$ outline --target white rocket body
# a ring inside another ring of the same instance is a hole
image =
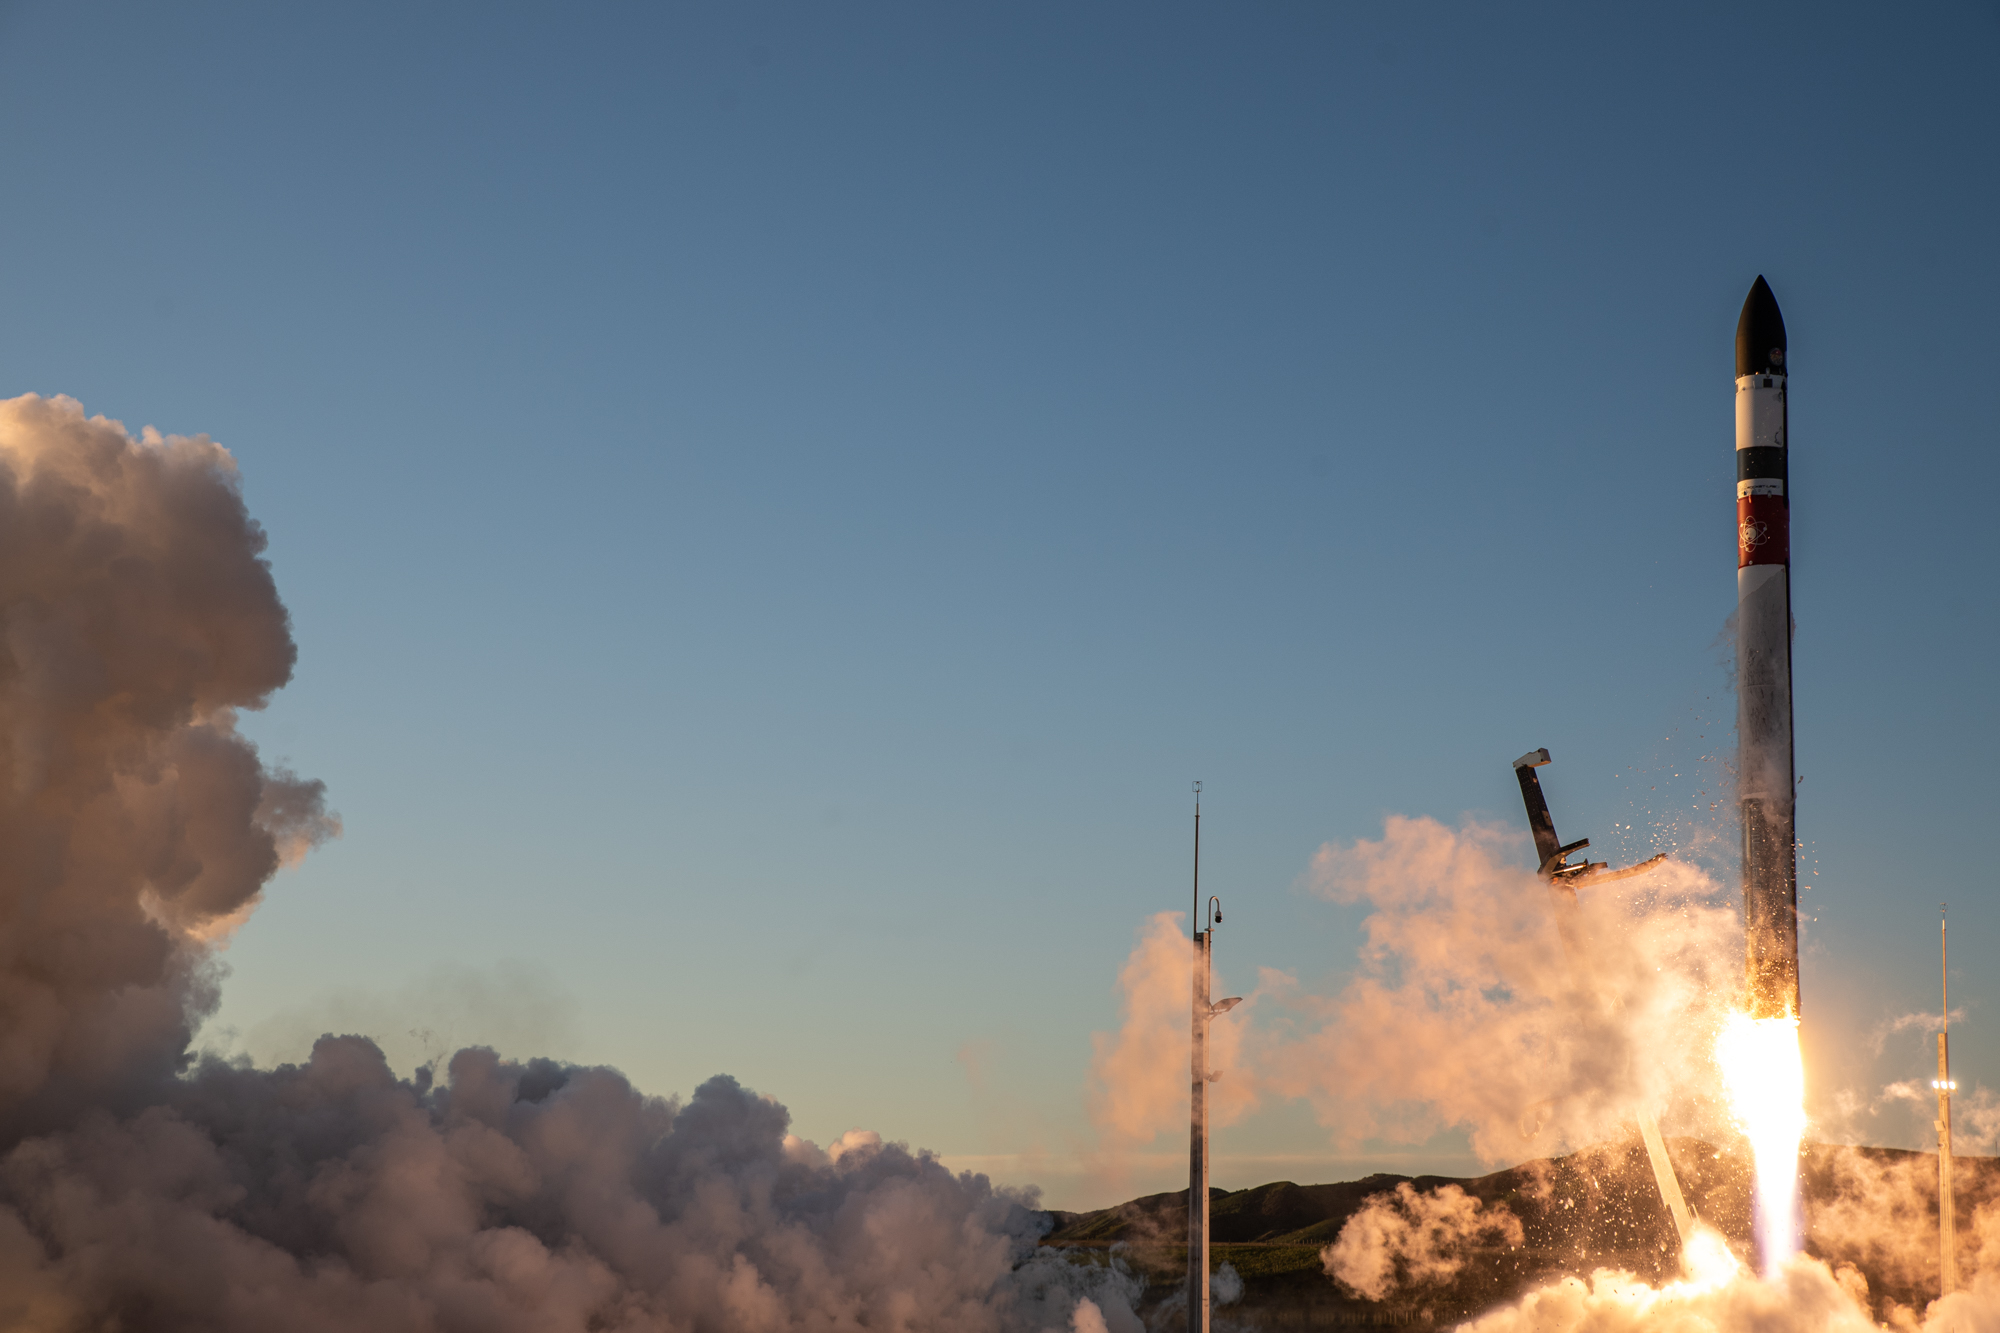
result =
[[[1796,785],[1793,733],[1789,525],[1788,409],[1784,327],[1774,299],[1761,276],[1746,303],[1738,332],[1736,393],[1737,509],[1739,545],[1737,647],[1739,710],[1739,795],[1742,821],[1748,1005],[1754,1017],[1796,1017],[1799,1011],[1795,801]]]

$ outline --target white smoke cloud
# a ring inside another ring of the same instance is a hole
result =
[[[1214,1026],[1212,1063],[1224,1072],[1216,1086],[1211,1123],[1226,1124],[1272,1098],[1305,1098],[1343,1151],[1371,1138],[1420,1143],[1443,1129],[1464,1129],[1482,1159],[1505,1163],[1632,1136],[1635,1113],[1649,1109],[1676,1132],[1727,1132],[1713,1042],[1740,991],[1742,928],[1730,897],[1698,868],[1672,860],[1645,877],[1582,890],[1569,913],[1567,947],[1550,888],[1525,867],[1524,837],[1480,823],[1453,830],[1431,819],[1390,818],[1381,839],[1319,850],[1307,886],[1328,898],[1371,906],[1356,975],[1338,996],[1313,995],[1285,975],[1267,971],[1245,1005]],[[1117,1034],[1098,1034],[1091,1108],[1106,1152],[1186,1124],[1189,943],[1171,913],[1149,921],[1120,976],[1125,1016]]]
[[[2000,1328],[2000,1203],[1985,1197],[1986,1185],[1962,1175],[1960,1185],[1974,1184],[1970,1223],[1958,1229],[1959,1292],[1935,1299],[1939,1286],[1938,1176],[1936,1156],[1879,1149],[1821,1147],[1808,1153],[1810,1255],[1798,1255],[1773,1282],[1761,1279],[1742,1264],[1719,1235],[1700,1224],[1687,1252],[1688,1279],[1656,1286],[1612,1268],[1549,1283],[1464,1326],[1475,1333],[1567,1333],[1571,1330],[1700,1330],[1704,1333],[1799,1333],[1891,1329],[1917,1333],[1989,1333]],[[1881,1285],[1872,1292],[1864,1269]],[[1967,1194],[1959,1194],[1962,1218]]]
[[[1523,1245],[1524,1231],[1521,1222],[1503,1203],[1488,1207],[1453,1184],[1420,1194],[1406,1181],[1393,1192],[1373,1196],[1343,1226],[1334,1243],[1320,1255],[1327,1274],[1348,1289],[1369,1300],[1381,1301],[1397,1290],[1430,1285],[1456,1277],[1478,1250]]]
[[[1623,1271],[1601,1268],[1587,1277],[1566,1277],[1460,1326],[1465,1333],[1873,1333],[1885,1328],[1913,1333],[1989,1333],[2000,1328],[2000,1275],[1983,1270],[1962,1290],[1927,1303],[1921,1312],[1889,1301],[1876,1317],[1866,1282],[1855,1269],[1801,1255],[1788,1262],[1775,1280],[1765,1281],[1741,1271],[1710,1232],[1711,1253],[1721,1257],[1722,1272],[1711,1262],[1707,1275],[1655,1287]]]
[[[1100,1139],[1091,1165],[1101,1181],[1123,1184],[1129,1152],[1165,1132],[1186,1131],[1189,1111],[1192,943],[1182,913],[1163,912],[1146,921],[1120,974],[1121,1025],[1117,1034],[1095,1033],[1088,1108]],[[1242,1034],[1257,997],[1210,1023],[1207,1064],[1221,1077],[1209,1087],[1210,1126],[1220,1128],[1235,1122],[1257,1105],[1256,1076],[1241,1060]]]
[[[0,762],[0,1138],[71,1119],[86,1105],[129,1105],[182,1061],[190,1030],[215,1003],[206,945],[241,921],[285,856],[339,831],[319,784],[264,770],[234,725],[237,709],[258,707],[291,676],[295,652],[263,551],[265,536],[244,510],[231,457],[207,437],[129,436],[117,422],[87,417],[73,400],[30,396],[0,402]]]
[[[1645,1108],[1689,1126],[1714,1124],[1718,1088],[1713,1039],[1741,990],[1741,922],[1714,882],[1693,866],[1671,860],[1647,876],[1578,891],[1564,943],[1551,890],[1523,866],[1516,834],[1479,823],[1453,830],[1429,819],[1390,818],[1382,839],[1320,849],[1308,883],[1335,901],[1370,905],[1358,974],[1335,1000],[1296,1002],[1311,1027],[1299,1040],[1259,1052],[1267,1091],[1305,1097],[1344,1144],[1375,1137],[1419,1142],[1443,1128],[1465,1128],[1475,1150],[1488,1161],[1516,1160],[1629,1136],[1634,1113]]]
[[[1654,1287],[1620,1270],[1599,1269],[1588,1278],[1568,1277],[1532,1292],[1516,1304],[1486,1314],[1463,1325],[1465,1333],[1594,1333],[1775,1333],[1870,1333],[1878,1327],[1857,1304],[1851,1287],[1820,1262],[1802,1257],[1788,1265],[1779,1281],[1767,1282],[1743,1276],[1722,1249],[1723,1272]]]
[[[1883,1051],[1889,1038],[1912,1030],[1929,1034],[1942,1030],[1945,1020],[1938,1014],[1919,1012],[1902,1015],[1878,1024],[1869,1034],[1869,1048],[1878,1055]],[[1963,1008],[1955,1008],[1947,1015],[1951,1021],[1962,1023],[1967,1015]]]
[[[379,1330],[736,1329],[835,1326],[985,1330],[1063,1328],[1086,1294],[1106,1317],[1136,1293],[1113,1272],[1079,1268],[1034,1248],[1045,1223],[1029,1196],[1008,1193],[874,1136],[853,1135],[829,1153],[788,1137],[785,1109],[721,1077],[704,1084],[685,1106],[641,1095],[614,1071],[505,1061],[479,1049],[458,1052],[442,1085],[395,1078],[371,1042],[327,1037],[305,1064],[267,1072],[209,1060],[153,1107],[125,1121],[97,1116],[75,1130],[27,1141],[0,1163],[1,1212],[41,1257],[27,1265],[0,1226],[0,1271],[16,1272],[15,1296],[64,1313],[54,1327]]]
[[[682,1105],[642,1095],[615,1072],[465,1050],[399,1079],[370,1040],[323,1036],[303,1062],[270,1069],[190,1052],[190,1034],[216,1003],[212,950],[253,908],[276,869],[340,830],[319,784],[265,768],[234,722],[290,679],[296,650],[229,454],[205,437],[136,436],[64,398],[0,401],[0,944],[0,1326],[44,1333],[294,1330],[298,1333],[502,1333],[585,1328],[611,1333],[862,1328],[1135,1333],[1138,1281],[1121,1267],[1076,1264],[1035,1244],[1047,1221],[1034,1201],[859,1130],[825,1150],[788,1134],[785,1108],[719,1077]]]
[[[2000,1099],[1991,1088],[1976,1086],[1970,1089],[1953,1092],[1952,1099],[1954,1149],[1960,1153],[1990,1156],[2000,1152]]]
[[[1816,1179],[1806,1238],[1817,1253],[1829,1262],[1860,1267],[1898,1288],[1936,1287],[1939,1261],[1937,1165],[1934,1157],[1905,1154],[1878,1154],[1856,1149],[1831,1149],[1815,1154]],[[1976,1264],[1977,1254],[1967,1247],[1966,1258]]]

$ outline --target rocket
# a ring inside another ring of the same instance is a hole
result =
[[[1799,1010],[1798,934],[1790,596],[1786,331],[1775,296],[1760,274],[1743,305],[1736,335],[1736,411],[1738,574],[1737,646],[1739,759],[1738,766],[1746,936],[1746,1002],[1753,1018],[1797,1017]]]

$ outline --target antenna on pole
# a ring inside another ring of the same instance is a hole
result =
[[[1191,926],[1196,937],[1201,934],[1201,901],[1199,889],[1200,849],[1200,795],[1202,788],[1202,782],[1196,779],[1192,784],[1194,799],[1194,854],[1193,877],[1193,909],[1191,913]]]

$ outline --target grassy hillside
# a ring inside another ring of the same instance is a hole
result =
[[[1678,1273],[1678,1244],[1643,1149],[1634,1139],[1469,1179],[1381,1174],[1338,1184],[1306,1185],[1285,1181],[1211,1195],[1212,1267],[1228,1263],[1244,1280],[1244,1296],[1228,1313],[1232,1325],[1245,1329],[1309,1324],[1383,1326],[1450,1320],[1478,1312],[1554,1276],[1614,1266],[1658,1282]],[[1935,1158],[1898,1150],[1809,1145],[1802,1161],[1810,1249],[1835,1264],[1852,1263],[1867,1279],[1879,1310],[1892,1300],[1920,1308],[1937,1290]],[[1522,1244],[1472,1249],[1459,1273],[1432,1281],[1401,1278],[1381,1301],[1362,1300],[1327,1277],[1322,1253],[1372,1197],[1392,1193],[1404,1182],[1422,1194],[1453,1184],[1486,1206],[1503,1205],[1521,1222]],[[1186,1191],[1145,1196],[1094,1213],[1053,1213],[1055,1227],[1042,1244],[1067,1248],[1083,1261],[1122,1264],[1148,1280],[1142,1314],[1162,1315],[1185,1281]],[[1696,1214],[1750,1254],[1751,1167],[1745,1149],[1675,1138],[1668,1145],[1683,1191]],[[1972,1211],[2000,1196],[2000,1164],[1994,1159],[1960,1159],[1957,1180],[1961,1236],[1968,1235]],[[1900,1200],[1901,1213],[1883,1204],[1890,1196]]]

